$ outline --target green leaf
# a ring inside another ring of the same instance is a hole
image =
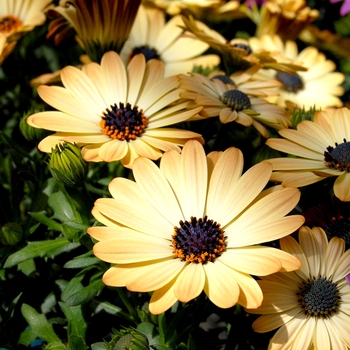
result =
[[[68,306],[74,306],[82,304],[87,302],[94,298],[95,296],[101,292],[105,285],[100,279],[96,280],[78,292],[72,295],[68,298],[66,302],[67,302]]]
[[[34,260],[35,259],[29,259],[27,260],[22,262],[18,264],[18,266],[19,270],[23,272],[26,276],[30,276],[34,274],[36,271],[36,266]]]
[[[28,242],[27,246],[14,253],[9,256],[4,265],[5,268],[11,267],[16,265],[24,261],[37,257],[42,257],[46,256],[53,257],[58,254],[62,252],[61,248],[71,244],[66,238],[58,238],[54,240],[39,241],[37,242]]]
[[[66,303],[62,302],[59,302],[60,307],[65,315],[68,322],[68,326],[67,329],[69,342],[72,342],[72,344],[69,344],[71,349],[86,349],[85,336],[87,325],[84,319],[82,310],[81,306],[68,307]]]
[[[21,311],[23,316],[31,328],[32,332],[37,335],[38,338],[40,338],[49,343],[56,342],[60,343],[60,340],[54,331],[52,325],[48,321],[44,315],[38,313],[34,308],[27,304],[22,304]]]
[[[67,347],[63,344],[59,342],[53,342],[51,343],[46,346],[45,345],[45,350],[67,350]]]
[[[85,275],[78,275],[80,276],[76,276],[70,280],[66,287],[63,291],[61,295],[61,299],[66,302],[69,297],[84,288],[80,282],[83,280],[84,276]]]
[[[146,336],[149,342],[150,346],[159,345],[159,335],[154,324],[147,322],[143,322],[139,324],[138,324],[136,329],[140,332]]]
[[[36,220],[48,227],[50,230],[62,232],[63,230],[62,225],[53,220],[49,218],[44,214],[47,212],[43,211],[41,212],[29,212],[29,215],[32,217]]]
[[[99,343],[95,343],[91,345],[91,350],[107,350],[107,348],[106,344],[102,342],[97,342]]]
[[[54,213],[53,217],[63,222],[67,221],[71,221],[82,222],[81,217],[79,213],[76,209],[72,200],[69,196],[64,194],[63,192],[59,191],[51,194],[48,200],[49,206],[53,209]]]
[[[94,265],[100,262],[100,259],[93,257],[86,257],[84,258],[76,258],[67,262],[64,266],[66,268],[80,268],[89,266]]]
[[[22,344],[26,346],[29,346],[30,344],[31,343],[37,339],[37,337],[33,330],[29,328],[29,329],[24,330],[20,335],[20,337],[18,341],[18,344]]]

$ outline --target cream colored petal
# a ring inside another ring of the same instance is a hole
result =
[[[299,145],[291,141],[287,140],[279,139],[275,138],[271,138],[267,140],[266,144],[270,147],[272,148],[288,154],[292,154],[300,157],[319,160],[323,160],[324,157],[323,154],[310,149]],[[303,134],[303,139],[305,139],[305,137]]]
[[[144,110],[148,108],[150,103],[153,103],[156,98],[169,91],[177,87],[177,77],[172,77],[167,80],[163,79],[164,73],[164,65],[162,61],[155,59],[150,59],[146,64],[146,69],[144,73],[144,78],[140,90],[142,93],[139,97],[137,101],[137,105]],[[162,86],[166,86],[166,89],[159,88]]]
[[[152,129],[164,127],[178,123],[188,120],[193,117],[202,110],[202,107],[197,107],[197,108],[186,110],[180,111],[176,113],[170,113],[168,114],[166,109],[161,112],[165,112],[164,117],[160,119],[158,115],[154,119],[152,118],[148,124],[148,128]]]
[[[161,54],[162,59],[166,62],[180,61],[190,59],[194,57],[198,56],[208,49],[209,45],[199,40],[185,37],[181,37],[176,41],[164,51]]]
[[[330,350],[330,340],[328,332],[323,320],[324,319],[318,318],[316,320],[316,325],[315,329],[313,333],[313,344],[316,349],[319,349]]]
[[[266,163],[260,163],[254,166],[244,173],[234,185],[233,184],[222,189],[227,190],[225,197],[223,192],[219,193],[222,195],[221,204],[219,204],[219,198],[217,198],[216,203],[218,206],[213,213],[215,221],[220,219],[219,222],[225,230],[229,228],[225,227],[228,224],[240,214],[254,199],[261,191],[267,183],[271,174],[271,164],[264,162]],[[237,174],[234,178],[238,177],[238,173],[242,170],[239,164]],[[218,177],[216,181],[221,181]]]
[[[278,314],[274,313],[270,315],[264,315],[258,318],[252,325],[254,330],[259,333],[265,333],[280,327],[284,328],[289,325],[291,320],[293,320],[297,315],[298,319],[303,317],[299,314],[301,310],[298,308],[294,308],[286,312]],[[288,339],[288,335],[284,334],[286,331],[286,329],[282,329],[281,333],[278,338],[287,336],[284,341],[277,341],[277,344],[280,343],[280,345],[284,344]],[[297,318],[295,323],[301,323]],[[271,342],[274,343],[274,337]],[[274,348],[279,349],[278,346]]]
[[[164,12],[158,9],[149,9],[147,10],[148,20],[148,30],[147,43],[150,44],[156,43],[159,35],[162,31],[165,26],[166,26],[165,21],[165,16]],[[144,28],[141,29],[144,30]]]
[[[158,96],[152,96],[152,99],[147,102],[145,107],[140,105],[140,108],[144,108],[144,112],[146,116],[150,118],[153,114],[170,105],[176,101],[180,99],[180,94],[181,90],[179,89],[175,89],[161,96],[157,95]],[[150,105],[150,107],[146,106]]]
[[[289,236],[282,238],[280,241],[280,245],[283,250],[297,258],[301,263],[301,266],[299,270],[295,271],[295,272],[301,279],[305,281],[309,279],[311,275],[310,276],[310,272],[307,259],[306,258],[304,252],[300,246],[296,241],[295,239],[290,236]]]
[[[200,264],[192,263],[188,263],[185,267],[181,272],[176,281],[174,289],[175,295],[179,300],[183,302],[187,302],[197,297],[203,290],[205,282],[206,277],[204,271],[203,265],[199,263]]]
[[[178,300],[175,295],[174,291],[174,287],[176,280],[175,278],[174,280],[170,282],[166,285],[159,289],[154,292],[151,298],[149,305],[149,309],[151,313],[156,315],[160,314],[164,312],[174,305],[177,300]]]
[[[273,166],[273,170],[320,170],[324,168],[325,168],[325,166],[324,161],[317,161],[305,159],[291,158],[275,158],[271,159],[266,160],[271,163]]]
[[[177,151],[175,152],[180,152],[180,148],[176,145],[177,143],[178,142],[173,143],[163,139],[150,137],[144,135],[142,138],[142,140],[150,146],[154,148],[156,148],[164,152],[166,152],[172,150]]]
[[[158,261],[144,266],[140,268],[135,271],[130,271],[130,276],[126,284],[127,289],[131,291],[140,292],[147,292],[156,290],[161,288],[173,280],[177,276],[181,273],[182,269],[185,267],[185,263],[178,259],[165,259],[167,260]]]
[[[243,246],[258,243],[256,237],[254,240],[253,231],[256,235],[260,228],[275,223],[279,225],[279,221],[295,207],[300,198],[300,193],[298,189],[289,187],[271,193],[262,198],[250,207],[234,221],[225,228],[226,232],[230,239],[239,241]],[[292,218],[298,224],[300,225],[304,222],[299,220],[298,215]],[[288,217],[285,217],[285,224],[293,224],[293,222],[288,221]],[[247,204],[253,200],[255,196],[253,196]],[[259,239],[263,239],[263,237],[259,235]],[[249,239],[247,236],[250,230]],[[251,242],[252,239],[255,243]]]
[[[115,238],[119,235],[121,234],[130,235],[134,233],[134,231],[126,227],[113,227],[93,226],[95,227],[90,227],[87,231],[88,234],[95,239],[99,241],[107,240]]]
[[[313,334],[315,330],[316,322],[315,318],[311,317],[305,322],[304,322],[302,327],[298,333],[296,335],[293,342],[293,348],[291,348],[297,350],[300,349],[309,348],[310,345],[312,341]]]
[[[264,243],[279,239],[290,234],[299,228],[305,221],[304,217],[300,215],[293,216],[287,216],[280,219],[259,224],[258,220],[256,225],[244,228],[234,224],[227,228],[225,232],[228,236],[227,243],[227,247],[232,248],[241,247]],[[250,219],[253,220],[254,216]]]
[[[335,282],[337,282],[346,277],[346,275],[350,273],[350,267],[349,269],[350,263],[350,250],[347,250],[340,258],[338,262],[338,264],[333,276],[332,280]],[[343,243],[340,243],[340,245],[343,245]]]
[[[323,127],[317,123],[310,121],[303,121],[297,125],[297,130],[301,132],[305,135],[310,136],[312,141],[313,146],[308,147],[315,150],[319,152],[324,152],[324,148],[330,145],[334,142],[332,132],[327,128]],[[280,131],[281,135],[285,133],[285,131]],[[306,146],[308,145],[301,143],[302,144]],[[296,140],[290,139],[294,141]]]
[[[156,160],[160,158],[162,156],[162,152],[160,150],[153,147],[146,142],[145,143],[142,136],[141,138],[137,138],[134,140],[129,141],[129,146],[134,149],[137,154],[141,157],[145,157],[152,160]]]
[[[109,105],[118,104],[121,102],[126,104],[127,88],[127,77],[125,67],[118,54],[112,51],[110,51],[103,55],[101,62],[102,73],[102,77],[106,85],[106,89],[108,92],[108,96],[105,97],[106,101]]]
[[[77,118],[98,124],[101,119],[101,110],[94,111],[82,101],[77,99],[68,92],[68,90],[61,87],[55,86],[47,86],[43,85],[38,87],[38,92],[40,96],[46,103],[55,108],[66,114],[71,115]]]
[[[340,108],[335,110],[333,114],[333,118],[331,120],[331,125],[335,136],[338,143],[342,143],[344,138],[348,141],[350,141],[350,111],[346,108]]]
[[[67,66],[61,70],[61,77],[63,84],[70,93],[77,99],[83,102],[89,108],[96,113],[101,113],[106,107],[106,102],[101,94],[86,74],[85,74],[79,69],[71,66]]]
[[[101,129],[98,123],[85,120],[60,112],[55,111],[49,111],[45,112],[40,112],[32,115],[27,119],[27,123],[32,126],[45,129],[54,131],[83,133],[90,133],[102,134]]]
[[[104,274],[102,278],[102,281],[108,286],[118,287],[122,287],[126,286],[127,281],[130,276],[130,271],[131,273],[132,269],[129,265],[124,265],[119,266],[114,266],[108,269]]]
[[[129,146],[128,151],[125,157],[120,160],[121,164],[125,167],[130,168],[132,168],[133,163],[139,156],[136,151],[132,146],[130,143]]]
[[[107,162],[116,161],[121,159],[124,158],[128,151],[128,143],[125,139],[124,141],[118,140],[112,140],[111,138],[110,142],[106,142],[106,143],[102,145],[99,151],[99,155],[103,160]]]
[[[299,243],[303,251],[305,256],[308,261],[311,276],[318,276],[320,275],[321,267],[321,260],[322,258],[320,254],[321,253],[319,249],[318,243],[312,234],[310,234],[310,231],[300,231],[299,234]]]
[[[221,308],[227,308],[231,307],[237,303],[238,297],[240,292],[239,287],[234,277],[231,273],[231,269],[224,265],[218,259],[214,262],[216,263],[208,262],[203,266],[206,275],[206,279],[204,287],[204,291],[210,300],[216,305]]]
[[[261,304],[263,299],[263,295],[261,289],[255,279],[249,275],[232,269],[231,273],[238,284],[240,288],[240,294],[238,299],[238,303],[242,306],[246,308],[258,308]]]
[[[329,319],[325,318],[324,323],[327,329],[330,338],[331,348],[332,349],[347,350],[350,343],[350,338],[349,333],[345,333],[343,332],[344,328],[342,326],[340,327],[336,327],[336,325],[332,318]]]
[[[330,277],[334,275],[337,267],[337,263],[341,257],[344,252],[345,246],[345,242],[341,239],[335,237],[335,239],[331,239],[329,242],[326,253],[325,261],[330,262],[334,262],[332,263],[328,263],[326,266],[326,277]]]
[[[111,263],[127,264],[161,259],[173,256],[172,249],[169,241],[134,231],[130,234],[120,233],[116,232],[116,237],[112,239],[100,241],[94,245],[93,250],[95,255],[102,260]]]
[[[133,169],[133,175],[143,194],[156,210],[171,223],[172,226],[177,226],[180,220],[184,220],[184,218],[175,195],[166,178],[155,164],[146,158],[139,158],[134,162]]]
[[[167,62],[165,66],[165,71],[164,76],[167,77],[183,73],[187,73],[192,71],[195,66],[208,67],[212,68],[220,64],[220,60],[219,56],[211,54],[213,55],[204,55],[191,59],[185,61]]]
[[[173,232],[173,226],[159,213],[155,209],[149,205],[146,207],[140,203],[134,202],[126,198],[120,199],[119,201],[107,198],[99,198],[95,203],[95,208],[101,212],[104,215],[115,221],[120,223],[137,231],[146,233],[152,236],[163,237],[166,239],[170,239]]]
[[[349,320],[349,316],[345,314],[341,312],[335,317],[330,318],[328,322],[326,322],[326,325],[329,330],[332,327],[328,327],[331,322],[333,329],[336,329],[336,336],[337,336],[345,343],[348,348],[350,348],[350,331]]]
[[[84,147],[83,147],[82,151],[82,155],[83,157],[86,161],[95,162],[101,162],[102,160],[99,155],[100,144],[92,144]]]
[[[214,168],[210,178],[206,211],[209,218],[213,219],[222,225],[227,221],[228,212],[226,203],[230,201],[230,197],[232,195],[232,189],[236,184],[242,174],[243,168],[243,153],[237,148],[232,147],[224,152],[218,160]]]
[[[262,276],[277,272],[281,269],[282,265],[279,259],[273,256],[270,251],[266,252],[262,247],[253,246],[255,247],[240,248],[232,249],[228,249],[220,256],[219,260],[234,269],[245,273],[258,276]]]
[[[206,156],[203,147],[199,142],[190,140],[185,145],[182,151],[181,160],[181,167],[179,176],[180,176],[183,183],[183,201],[181,204],[181,208],[185,219],[188,220],[193,216],[199,218],[203,218],[206,201],[208,180]]]
[[[270,179],[271,182],[282,182],[283,186],[292,187],[300,187],[315,183],[321,181],[325,179],[325,177],[318,176],[311,172],[303,171],[297,172],[299,171],[291,171],[289,172],[273,172]]]
[[[140,89],[142,84],[146,66],[145,56],[142,54],[138,54],[133,57],[127,68],[128,89],[127,98],[126,102],[130,103],[132,107],[134,107],[138,98],[140,93]]]
[[[333,188],[335,196],[341,200],[342,201],[346,202],[350,201],[350,173],[344,172],[345,173],[339,176],[338,176],[334,184]]]
[[[305,322],[307,322],[305,315],[299,314],[293,318],[287,323],[284,325],[282,325],[272,338],[269,345],[269,349],[274,350],[289,350],[298,334],[300,330],[304,325]]]
[[[220,122],[223,124],[227,124],[228,123],[236,120],[238,116],[237,112],[235,110],[231,110],[231,108],[222,108],[219,115]]]

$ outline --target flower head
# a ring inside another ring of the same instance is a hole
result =
[[[115,178],[108,187],[113,198],[101,198],[96,201],[92,213],[105,227],[98,226],[89,228],[88,233],[99,242],[94,245],[94,254],[101,259],[115,265],[106,271],[102,279],[106,285],[120,287],[125,286],[132,291],[145,292],[154,291],[149,306],[151,312],[156,314],[164,312],[178,300],[187,302],[198,296],[203,290],[211,301],[219,307],[227,308],[239,303],[244,306],[257,307],[262,302],[262,294],[255,280],[251,275],[265,275],[277,271],[293,270],[299,266],[298,260],[280,250],[258,244],[273,240],[291,233],[303,223],[304,219],[298,215],[285,217],[298,202],[300,194],[297,189],[277,187],[261,192],[265,186],[271,173],[271,166],[264,162],[253,167],[243,174],[243,155],[237,148],[230,148],[223,152],[213,152],[207,156],[199,142],[193,140],[186,143],[181,153],[170,151],[165,153],[158,168],[152,161],[141,157],[136,160],[132,171],[136,182],[122,178]]]
[[[271,177],[271,181],[282,182],[283,185],[290,186],[305,186],[325,179],[331,177],[336,177],[333,188],[335,194],[341,201],[350,201],[350,141],[350,111],[345,108],[340,108],[331,112],[327,111],[316,112],[314,116],[314,121],[303,121],[297,125],[297,130],[280,130],[279,133],[285,139],[271,138],[266,141],[266,144],[273,149],[296,156],[271,159],[267,160],[272,164],[275,171]]]
[[[274,35],[272,34],[277,34],[282,37],[283,41],[290,40],[296,40],[304,28],[317,19],[319,15],[319,11],[311,8],[307,6],[307,2],[304,0],[266,0],[260,11],[260,19],[257,25],[256,36],[260,37],[265,34]]]
[[[2,0],[0,7],[0,66],[4,60],[13,50],[17,41],[24,33],[32,30],[36,26],[41,25],[45,22],[46,18],[44,10],[51,2],[53,0]]]
[[[200,135],[189,131],[164,127],[187,120],[199,112],[202,108],[188,109],[188,102],[180,101],[179,93],[183,90],[177,88],[178,82],[175,76],[163,79],[164,68],[162,62],[157,60],[146,61],[143,55],[136,55],[131,61],[126,69],[118,54],[111,51],[104,55],[100,65],[92,62],[83,66],[82,70],[69,66],[64,68],[61,73],[61,77],[64,87],[48,86],[39,86],[38,91],[40,96],[44,101],[59,110],[37,113],[29,117],[26,121],[32,126],[58,132],[47,137],[39,143],[39,149],[44,152],[50,153],[57,143],[68,142],[74,142],[83,147],[82,152],[83,158],[87,161],[105,161],[109,162],[120,160],[124,166],[131,167],[134,160],[140,155],[154,160],[161,157],[162,151],[166,151],[171,149],[180,150],[179,146],[184,144],[186,140],[194,138],[201,139]]]
[[[183,20],[180,15],[174,16],[167,23],[165,20],[165,15],[163,11],[153,8],[147,8],[141,5],[137,14],[134,25],[128,38],[120,54],[122,59],[126,64],[136,54],[143,53],[147,60],[154,58],[163,61],[165,68],[165,77],[182,73],[186,73],[193,70],[194,66],[211,67],[216,67],[220,62],[218,55],[202,55],[202,53],[208,49],[210,45],[189,37],[182,37],[184,30],[179,26],[183,26]],[[205,25],[197,21],[198,26]]]
[[[56,17],[50,24],[48,38],[54,37],[56,44],[60,43],[72,29],[76,32],[78,41],[93,61],[99,62],[106,51],[115,51],[119,53],[128,37],[141,1],[139,0],[102,0],[96,1],[74,0],[61,0],[59,5],[50,9],[48,13],[50,17]]]
[[[339,97],[344,94],[344,90],[341,85],[345,79],[345,75],[339,72],[335,72],[336,66],[334,62],[327,59],[325,55],[311,45],[299,52],[295,41],[287,41],[285,44],[278,35],[265,35],[261,38],[250,38],[249,42],[254,52],[258,52],[262,50],[274,51],[279,57],[274,56],[280,62],[286,62],[305,67],[306,71],[298,71],[298,73],[278,72],[271,69],[258,71],[254,78],[259,80],[263,80],[275,78],[282,83],[282,87],[278,89],[280,93],[278,97],[272,97],[267,100],[286,108],[287,101],[292,102],[296,107],[308,109],[315,106],[316,108],[339,107],[343,105]]]
[[[248,94],[253,92],[255,95],[259,95],[260,84],[255,85],[256,89],[254,89],[254,82],[243,85],[242,83],[243,91],[228,81],[224,81],[218,78],[211,79],[205,76],[192,72],[191,76],[185,75],[179,75],[180,85],[185,91],[180,94],[182,98],[192,100],[196,106],[204,106],[201,112],[192,119],[204,119],[210,117],[219,117],[222,124],[228,123],[233,121],[244,126],[254,126],[265,138],[269,137],[266,128],[262,125],[264,124],[276,129],[286,128],[291,124],[285,111],[281,108],[271,104],[264,99]],[[273,81],[270,87],[275,86]]]
[[[257,332],[268,332],[279,328],[270,341],[269,349],[347,349],[350,343],[349,325],[350,321],[349,311],[350,307],[350,287],[346,280],[350,264],[350,250],[344,251],[345,244],[342,239],[335,237],[328,242],[326,235],[322,229],[317,227],[310,229],[306,227],[302,227],[299,232],[299,243],[292,237],[285,237],[280,240],[282,250],[299,258],[302,264],[300,270],[286,273],[278,273],[262,277],[262,281],[258,281],[264,295],[262,305],[255,310],[247,309],[248,313],[263,314],[253,324],[253,329]]]

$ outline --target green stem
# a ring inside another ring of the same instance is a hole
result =
[[[127,297],[125,288],[121,287],[117,288],[116,287],[119,296],[127,309],[133,320],[136,325],[140,322],[137,312],[134,307],[130,302],[129,298]]]

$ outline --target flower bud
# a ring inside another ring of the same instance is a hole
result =
[[[292,114],[291,120],[292,126],[295,129],[300,122],[306,120],[311,120],[312,122],[315,112],[317,111],[315,106],[306,111],[303,106],[303,109],[295,108]]]
[[[53,177],[58,181],[68,186],[74,186],[79,185],[83,183],[85,179],[87,174],[88,168],[87,162],[83,159],[81,153],[81,149],[77,145],[67,142],[62,143],[64,144],[59,144],[53,149],[48,163],[50,171]]]
[[[108,344],[111,345],[110,349],[117,350],[148,350],[150,349],[148,340],[146,336],[140,332],[134,329],[130,328],[118,331],[114,331],[114,333],[112,336],[112,341]]]
[[[22,134],[25,138],[27,141],[35,143],[41,140],[46,137],[49,133],[47,130],[42,129],[33,127],[29,125],[26,121],[29,116],[37,112],[39,112],[39,110],[32,110],[34,111],[29,111],[23,115],[22,119],[20,120],[19,127]]]
[[[0,233],[0,240],[2,244],[12,246],[18,243],[22,238],[23,234],[23,230],[20,224],[14,222],[10,222],[2,226]]]

